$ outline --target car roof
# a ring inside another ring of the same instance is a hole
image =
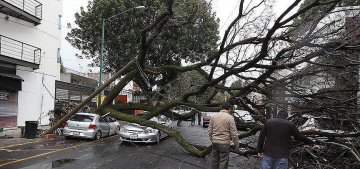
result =
[[[97,114],[91,113],[87,113],[79,112],[74,115],[83,115],[96,116],[100,116]]]

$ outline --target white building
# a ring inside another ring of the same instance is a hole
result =
[[[60,60],[61,38],[61,21],[63,0],[0,0],[0,127],[9,128],[11,127],[24,126],[26,121],[40,121],[42,126],[49,124],[49,118],[47,115],[48,111],[54,109],[55,80],[59,80],[60,76]]]

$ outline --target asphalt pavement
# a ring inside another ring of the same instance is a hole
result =
[[[4,146],[0,145],[0,168],[18,169],[73,168],[89,169],[94,168],[104,168],[149,169],[203,169],[211,168],[211,159],[209,155],[204,158],[199,158],[190,154],[180,146],[172,137],[163,138],[159,144],[125,143],[118,142],[118,136],[115,135],[98,140],[90,140],[76,139],[66,140],[63,136],[52,140],[37,139],[32,141]],[[207,134],[207,128],[197,125],[192,126],[186,121],[175,127],[189,142],[207,146],[211,144]],[[259,168],[259,158],[252,156],[247,158],[231,153],[230,156],[229,168]]]

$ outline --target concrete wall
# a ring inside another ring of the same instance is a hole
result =
[[[25,82],[22,82],[22,91],[19,91],[18,96],[18,111],[17,126],[24,126],[26,121],[37,121],[42,113],[44,117],[40,120],[42,125],[47,125],[49,122],[49,117],[45,116],[49,110],[53,110],[54,106],[55,86],[55,80],[60,80],[60,65],[57,61],[57,57],[58,49],[61,49],[61,31],[58,24],[59,17],[62,13],[63,0],[38,0],[42,5],[42,17],[41,24],[36,26],[32,23],[9,16],[9,20],[2,19],[7,15],[0,13],[0,34],[36,47],[41,48],[41,57],[40,68],[35,70],[31,68],[20,66],[16,66],[16,74],[23,78]]]
[[[64,82],[71,83],[71,74],[69,73],[61,73],[60,76],[60,81]]]

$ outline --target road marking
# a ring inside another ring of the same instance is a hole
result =
[[[1,149],[13,147],[18,146],[24,145],[28,144],[35,143],[42,141],[42,139],[41,139],[31,142],[24,143],[12,145],[1,147],[0,146]]]
[[[69,147],[68,147],[61,149],[57,149],[57,150],[44,153],[28,157],[21,159],[20,159],[13,161],[2,164],[0,164],[0,168],[1,167],[11,164],[23,161],[30,159],[31,159],[42,156],[54,153],[65,150],[75,148],[79,146],[85,145],[96,142],[112,138],[113,137],[117,136],[118,135],[113,135],[115,136],[112,136],[98,140],[93,141],[79,144]]]
[[[4,149],[0,149],[0,151],[15,152],[20,152],[35,151],[51,151],[60,150],[58,149],[34,149],[22,150],[18,150]]]

